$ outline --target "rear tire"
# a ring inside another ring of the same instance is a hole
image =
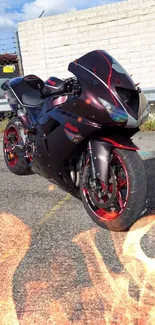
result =
[[[7,141],[6,134],[12,133],[14,136],[16,145],[19,141],[22,141],[21,134],[21,130],[23,129],[23,125],[22,124],[19,120],[18,118],[14,118],[10,120],[7,125],[4,132],[3,143],[3,147],[4,159],[7,167],[13,174],[20,175],[26,175],[31,174],[31,168],[28,159],[27,159],[22,155],[23,156],[19,155],[16,154],[14,158],[11,160],[10,161],[9,156],[6,150],[7,146]]]
[[[147,194],[147,180],[143,162],[137,152],[133,151],[126,150],[114,149],[113,152],[115,154],[119,157],[123,163],[125,169],[128,176],[128,195],[126,203],[124,209],[121,214],[114,218],[107,220],[105,216],[101,217],[97,216],[96,211],[92,209],[91,200],[89,206],[89,201],[84,192],[84,188],[82,183],[82,179],[80,179],[80,187],[81,197],[85,208],[90,217],[94,220],[93,221],[103,228],[109,229],[109,230],[118,232],[119,231],[123,231],[128,229],[141,215],[145,205]]]

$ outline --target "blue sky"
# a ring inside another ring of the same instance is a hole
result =
[[[111,3],[117,2],[123,0],[32,0],[0,0],[0,52],[2,52],[2,48],[4,48],[3,52],[6,52],[5,48],[7,48],[9,42],[10,46],[9,52],[12,52],[14,46],[12,38],[11,41],[10,39],[17,27],[18,22],[34,19],[39,17],[43,10],[45,11],[43,17],[47,16],[54,15],[67,12],[74,10],[79,10],[106,4]]]

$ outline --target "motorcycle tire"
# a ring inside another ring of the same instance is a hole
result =
[[[90,217],[94,220],[93,221],[103,228],[113,231],[117,232],[126,230],[142,215],[144,208],[147,196],[147,179],[143,162],[140,156],[136,151],[132,151],[121,149],[114,149],[112,153],[113,157],[109,165],[110,166],[111,174],[109,174],[109,182],[111,181],[110,177],[112,178],[112,182],[108,184],[109,191],[108,195],[112,197],[106,196],[101,204],[99,199],[94,199],[94,195],[89,189],[84,187],[81,177],[80,179],[80,191],[82,200],[85,208]],[[124,197],[125,194],[125,202],[120,196]],[[115,166],[115,173],[112,171]],[[122,173],[121,169],[124,170],[124,174]],[[121,172],[119,175],[119,167]],[[120,207],[120,211],[118,211],[118,207]],[[111,204],[108,207],[108,202]],[[115,191],[114,188],[114,183],[115,185]]]

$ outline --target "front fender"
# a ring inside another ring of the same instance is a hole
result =
[[[112,150],[112,149],[117,148],[121,149],[137,151],[138,150],[137,146],[129,139],[124,137],[115,136],[115,141],[112,136],[111,136],[107,138],[93,139],[91,140],[92,158],[93,156],[94,165],[96,173],[96,176],[107,185],[108,183],[108,173],[110,158]]]
[[[119,136],[111,136],[100,138],[102,141],[109,143],[111,143],[113,147],[123,149],[136,151],[140,149],[134,144],[130,138],[123,137],[118,135]]]

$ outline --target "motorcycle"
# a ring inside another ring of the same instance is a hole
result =
[[[70,63],[68,69],[73,76],[63,80],[52,76],[45,82],[35,75],[20,76],[5,82],[2,86],[14,116],[6,127],[4,134],[4,157],[6,165],[11,172],[18,175],[28,174],[31,170],[47,179],[75,197],[81,200],[89,216],[101,227],[114,231],[123,231],[129,228],[143,212],[147,193],[147,180],[142,160],[137,152],[138,148],[132,141],[132,136],[139,131],[139,126],[147,120],[150,111],[150,107],[141,89],[135,85],[132,79],[124,69],[113,57],[103,50],[95,50]]]

